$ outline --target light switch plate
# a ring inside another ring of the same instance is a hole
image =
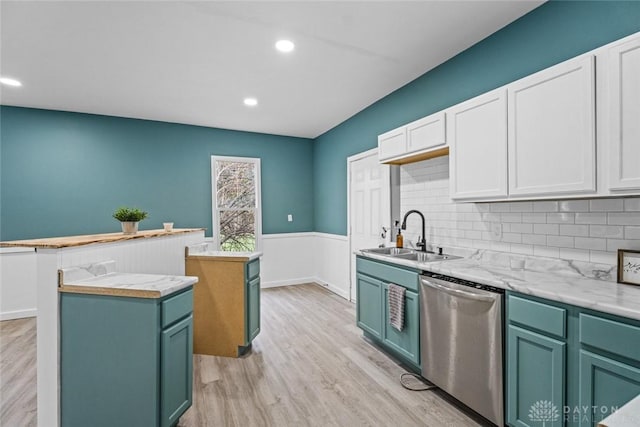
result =
[[[292,214],[288,214],[287,219],[288,217],[288,222],[292,222],[293,220],[293,216]]]

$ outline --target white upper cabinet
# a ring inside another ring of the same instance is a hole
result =
[[[380,162],[401,164],[421,160],[429,157],[421,155],[446,146],[445,122],[445,115],[443,111],[420,119],[406,125],[383,134],[378,137],[379,157]]]
[[[406,151],[406,127],[401,127],[378,136],[379,159],[381,162],[386,159],[394,158],[403,155]]]
[[[506,198],[507,194],[507,98],[505,89],[499,89],[480,96],[453,107],[447,111],[447,126],[450,148],[450,188],[451,198],[455,200],[492,198]]]
[[[407,140],[407,153],[412,153],[445,145],[446,141],[445,136],[445,112],[440,112],[415,121],[406,126]]]
[[[508,85],[508,144],[509,196],[552,196],[560,194],[596,193],[595,101],[594,56],[589,55],[570,60],[537,73]]]
[[[612,48],[609,52],[610,72],[609,77],[610,117],[608,141],[609,153],[609,189],[613,191],[620,190],[640,190],[640,36]]]

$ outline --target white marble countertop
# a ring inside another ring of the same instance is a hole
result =
[[[480,250],[469,254],[461,259],[422,263],[358,251],[354,253],[370,258],[418,269],[451,276],[525,294],[531,295],[615,315],[640,320],[640,286],[619,284],[614,282],[616,271],[613,266],[584,263],[555,259],[523,256]]]
[[[235,252],[214,250],[212,243],[201,243],[203,244],[194,245],[187,247],[185,254],[189,257],[201,257],[220,258],[229,261],[243,261],[247,262],[261,257],[263,253],[258,251],[246,252]]]
[[[59,269],[59,288],[60,292],[119,296],[126,297],[153,298],[161,298],[191,286],[198,282],[198,278],[190,276],[179,276],[152,274],[120,273],[115,271],[115,261],[106,261],[84,266]]]
[[[636,427],[640,425],[640,395],[639,395],[603,420],[598,425],[598,427]]]

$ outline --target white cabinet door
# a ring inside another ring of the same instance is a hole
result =
[[[448,119],[450,154],[450,186],[452,199],[468,199],[506,198],[507,194],[507,114],[506,89],[500,89],[480,96],[453,107],[447,111]]]
[[[445,145],[446,141],[445,134],[445,116],[444,111],[426,117],[413,122],[407,125],[406,136],[407,134],[407,153],[412,153]]]
[[[610,95],[610,112],[609,157],[610,175],[609,190],[627,190],[640,189],[640,37],[632,40],[611,49],[609,53],[609,59],[611,64],[609,85]]]
[[[406,151],[406,125],[378,136],[379,160],[381,161],[403,155]]]
[[[591,193],[596,191],[595,156],[595,100],[594,57],[590,55],[570,60],[522,79],[508,86],[508,125],[509,195],[552,196],[559,194]]]

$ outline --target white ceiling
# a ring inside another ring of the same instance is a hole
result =
[[[539,1],[396,1],[196,2],[2,1],[0,5],[0,75],[20,79],[22,88],[0,87],[1,104],[138,118],[302,137],[316,137],[383,97],[474,44],[543,3]],[[274,42],[280,38],[288,38],[296,42],[296,51],[287,55],[275,51]],[[248,96],[258,97],[259,105],[254,108],[245,107],[241,101]]]

